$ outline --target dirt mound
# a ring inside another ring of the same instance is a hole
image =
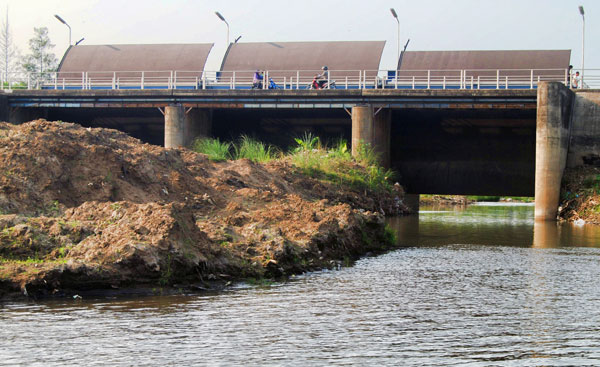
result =
[[[263,165],[244,160],[213,163],[204,156],[185,149],[167,149],[146,144],[115,130],[84,128],[75,124],[39,120],[20,125],[0,123],[0,233],[0,288],[21,290],[28,293],[55,292],[68,288],[120,287],[126,285],[152,284],[167,285],[176,282],[203,282],[207,279],[274,276],[331,266],[344,259],[354,258],[369,251],[377,251],[389,244],[390,238],[385,236],[382,212],[399,213],[398,198],[391,194],[374,194],[307,178],[286,161],[279,161]]]
[[[561,202],[559,206],[559,218],[569,221],[577,221],[582,220],[587,223],[600,224],[600,168],[596,167],[580,167],[565,170],[562,184],[561,195]]]

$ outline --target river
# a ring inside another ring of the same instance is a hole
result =
[[[534,223],[532,205],[488,205],[472,206],[465,210],[423,208],[418,216],[389,219],[390,224],[398,231],[401,249],[379,256],[361,259],[351,267],[302,275],[283,283],[259,286],[239,284],[227,291],[216,293],[136,298],[31,301],[0,303],[0,365],[46,366],[51,365],[132,365],[315,366],[334,365],[427,366],[600,365],[600,227]]]

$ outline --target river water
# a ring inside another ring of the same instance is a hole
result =
[[[533,223],[532,205],[491,205],[471,206],[466,210],[422,210],[418,216],[390,219],[403,248],[380,256],[362,259],[352,267],[302,275],[284,283],[260,287],[241,284],[228,291],[210,294],[116,299],[95,299],[0,303],[0,365],[142,365],[305,366],[344,365],[423,366],[462,365],[477,366],[600,365],[600,227]]]

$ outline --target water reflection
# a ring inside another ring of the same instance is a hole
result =
[[[461,244],[470,244],[500,246],[546,248],[569,247],[600,247],[600,226],[587,225],[583,226],[577,226],[570,223],[542,222],[534,222],[533,204],[510,204],[483,203],[463,208],[425,207],[418,214],[404,217],[389,218],[388,223],[397,231],[399,244],[406,247],[419,246],[441,246]]]
[[[537,221],[534,223],[533,248],[555,248],[559,247],[561,243],[560,238],[560,226],[557,222]]]

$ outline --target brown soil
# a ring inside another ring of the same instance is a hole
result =
[[[395,193],[379,194],[342,187],[303,176],[288,161],[258,164],[245,160],[213,163],[204,156],[185,149],[167,149],[146,144],[115,130],[84,128],[75,124],[39,120],[20,125],[0,124],[0,294],[16,291],[31,295],[59,293],[66,289],[90,289],[146,285],[203,284],[209,280],[280,276],[331,266],[389,246],[389,238],[385,237],[383,213],[392,214],[403,212]]]
[[[575,169],[567,169],[564,175],[562,184],[561,201],[559,208],[559,218],[569,221],[574,221],[583,220],[587,223],[596,224],[600,224],[600,168],[596,167],[580,167]]]

